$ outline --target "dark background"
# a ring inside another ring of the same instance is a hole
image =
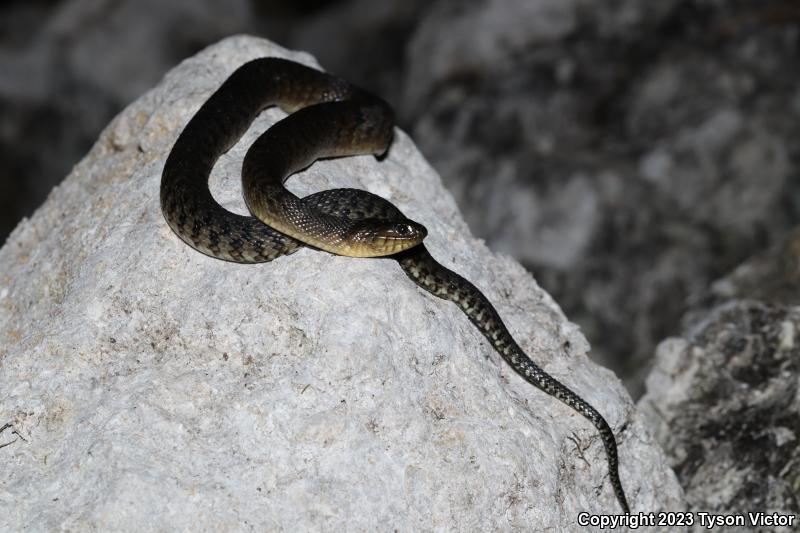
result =
[[[314,54],[324,68],[385,96],[397,110],[399,124],[410,133],[456,197],[473,232],[496,250],[517,257],[588,335],[596,359],[617,371],[637,396],[657,342],[693,326],[702,310],[731,291],[723,277],[749,258],[783,242],[784,247],[774,299],[793,299],[786,287],[800,278],[800,252],[784,245],[800,214],[797,138],[800,133],[800,6],[797,1],[639,0],[391,0],[287,1],[31,0],[0,3],[0,243],[24,216],[29,216],[87,151],[112,116],[153,85],[176,63],[225,36],[248,32]]]

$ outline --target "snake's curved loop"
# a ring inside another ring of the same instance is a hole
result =
[[[294,251],[301,245],[297,239],[267,226],[255,218],[237,215],[222,208],[213,198],[208,188],[208,178],[215,161],[239,139],[262,109],[275,104],[288,111],[314,107],[291,115],[272,128],[257,143],[263,154],[249,150],[244,177],[273,176],[272,170],[279,169],[281,182],[290,174],[307,166],[320,157],[385,152],[392,137],[393,116],[387,104],[339,78],[284,59],[261,57],[238,68],[201,107],[180,134],[166,161],[161,180],[161,207],[167,222],[179,237],[196,249],[214,257],[237,262],[263,262]],[[411,221],[352,220],[316,211],[311,200],[301,201],[280,186],[260,188],[256,179],[254,188],[245,190],[246,201],[260,213],[262,206],[272,206],[292,224],[280,226],[293,235],[302,235],[306,243],[342,255],[374,256],[391,254],[419,244],[427,233],[424,227]],[[354,208],[362,207],[357,194],[351,198]]]
[[[274,208],[291,222],[289,231],[302,230],[310,217],[312,232],[327,241],[356,240],[358,232],[372,227],[373,242],[403,251],[392,256],[415,283],[436,296],[456,303],[504,359],[523,379],[563,402],[589,420],[597,428],[604,443],[612,487],[625,514],[630,512],[619,476],[616,439],[604,418],[588,403],[536,365],[514,341],[492,304],[472,283],[438,263],[421,244],[415,246],[425,235],[424,228],[408,220],[393,204],[364,190],[342,189],[324,191],[299,200],[283,189],[282,182],[288,175],[311,164],[316,158],[359,153],[379,153],[385,150],[391,137],[391,112],[384,102],[359,90],[342,80],[286,60],[266,57],[241,66],[199,110],[180,135],[166,161],[161,182],[161,208],[170,227],[190,246],[213,257],[241,263],[265,262],[296,251],[303,243],[266,225],[255,218],[237,215],[222,208],[211,196],[207,183],[214,161],[239,138],[262,108],[275,103],[290,111],[302,108],[271,128],[248,151],[243,171],[245,184],[251,187],[245,193],[249,207],[270,221]],[[320,235],[325,227],[336,227],[339,237]],[[327,243],[312,241],[311,245],[323,248]],[[262,187],[267,190],[266,196],[257,191]]]
[[[408,219],[386,220],[371,218],[356,220],[323,212],[315,207],[314,203],[297,197],[282,185],[291,174],[310,166],[316,159],[348,155],[367,154],[382,155],[391,143],[393,124],[393,113],[386,103],[376,98],[358,96],[351,100],[321,103],[300,109],[275,124],[257,139],[249,149],[243,162],[242,179],[245,200],[251,213],[267,225],[308,245],[337,254],[358,257],[370,257],[390,255],[419,244],[427,234],[427,230],[419,224]]]

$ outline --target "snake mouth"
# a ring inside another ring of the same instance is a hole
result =
[[[427,235],[427,229],[421,224],[409,220],[399,221],[383,221],[377,222],[373,220],[369,224],[359,225],[349,237],[352,243],[348,255],[360,257],[375,257],[391,255],[408,249],[421,243]]]
[[[377,231],[373,241],[373,246],[378,250],[384,250],[391,254],[403,251],[421,243],[427,235],[427,229],[422,225],[412,221],[403,221],[405,222],[396,223],[387,228],[383,228]]]

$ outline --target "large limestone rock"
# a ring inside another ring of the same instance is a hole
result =
[[[411,283],[393,260],[357,260],[308,250],[262,265],[233,265],[196,253],[171,233],[159,211],[158,193],[161,167],[178,132],[210,92],[240,64],[255,57],[275,55],[315,64],[308,55],[288,52],[265,41],[243,37],[226,40],[180,65],[112,122],[89,153],[31,219],[20,224],[0,252],[0,426],[9,423],[0,437],[4,474],[0,483],[0,530],[394,530],[567,530],[575,528],[578,512],[620,512],[610,488],[602,445],[594,428],[567,407],[525,383],[503,363],[453,303],[437,300]],[[531,357],[597,407],[619,434],[622,477],[634,510],[679,509],[682,491],[616,377],[588,361],[586,339],[518,263],[492,254],[469,233],[450,196],[406,135],[399,131],[387,160],[362,157],[320,162],[289,182],[296,193],[350,185],[383,195],[430,229],[427,244],[436,257],[477,284],[497,306],[514,335]],[[245,148],[282,113],[271,109],[260,116],[249,133],[218,164],[212,177],[213,192],[229,208],[243,213],[238,174]]]

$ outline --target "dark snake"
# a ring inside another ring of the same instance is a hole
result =
[[[283,59],[263,58],[248,62],[236,70],[201,107],[177,138],[163,169],[160,194],[162,212],[173,231],[190,246],[212,257],[240,263],[267,262],[307,245],[344,255],[390,257],[398,261],[407,276],[428,292],[457,304],[505,361],[526,381],[568,405],[595,425],[604,443],[611,485],[625,514],[630,512],[618,471],[618,457],[616,439],[608,423],[596,409],[534,363],[515,342],[492,304],[472,283],[438,263],[421,243],[427,233],[424,227],[406,218],[392,203],[371,193],[355,189],[337,189],[321,192],[299,199],[282,186],[288,176],[324,157],[385,153],[391,141],[394,123],[392,110],[383,100],[337,77]],[[262,109],[276,104],[291,114],[271,127],[247,150],[242,171],[245,200],[254,217],[228,212],[213,199],[208,187],[208,178],[217,159],[241,137]]]

